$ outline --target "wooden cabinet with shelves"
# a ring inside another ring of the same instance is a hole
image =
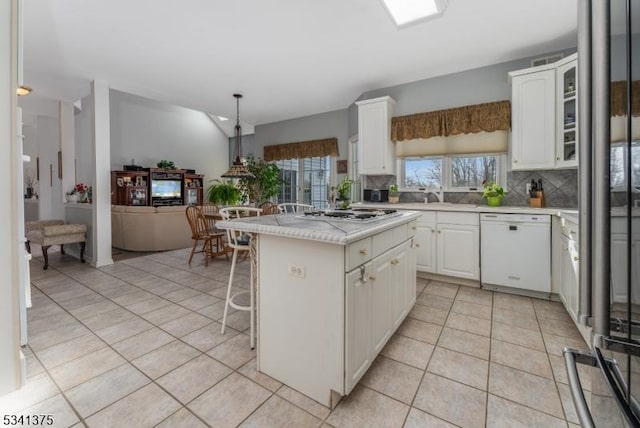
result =
[[[144,206],[149,205],[149,171],[111,171],[111,201],[112,205],[131,205]]]
[[[149,168],[144,170],[134,171],[111,171],[111,182],[112,194],[111,201],[112,205],[154,206],[177,205],[203,205],[203,191],[204,175],[182,170],[167,170],[159,168]]]
[[[203,205],[203,181],[204,175],[196,174],[190,174],[188,173],[184,175],[184,192],[183,196],[185,205]]]

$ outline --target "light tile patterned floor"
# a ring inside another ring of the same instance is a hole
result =
[[[25,350],[29,376],[26,388],[0,398],[0,412],[23,414],[53,413],[58,426],[126,427],[198,427],[202,426],[299,427],[450,427],[574,426],[578,422],[571,400],[561,356],[562,346],[587,348],[561,304],[434,281],[418,280],[417,304],[359,384],[333,411],[256,370],[255,352],[249,349],[248,313],[233,312],[226,335],[219,334],[230,262],[217,258],[207,268],[198,257],[189,269],[187,249],[127,259],[97,270],[68,256],[52,254],[49,271],[42,271],[39,257],[32,262],[33,308],[28,311],[30,343]],[[239,263],[238,284],[248,284],[249,261]],[[589,373],[580,374],[589,391]]]

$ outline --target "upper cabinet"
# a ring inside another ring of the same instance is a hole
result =
[[[577,167],[577,120],[576,113],[577,97],[577,53],[555,63],[509,73],[512,86],[512,170],[550,169],[572,167]]]
[[[391,97],[381,97],[357,102],[358,108],[358,119],[359,139],[358,158],[360,174],[366,175],[395,174],[395,154],[394,145],[391,141],[391,119],[395,102]]]

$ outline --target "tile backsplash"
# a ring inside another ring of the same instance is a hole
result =
[[[560,170],[514,171],[507,172],[507,194],[502,204],[509,206],[529,206],[529,195],[526,191],[526,184],[534,180],[542,179],[547,207],[578,208],[578,169],[564,169]],[[480,192],[444,192],[444,202],[472,204],[485,204]],[[391,184],[395,182],[395,176],[366,176],[364,188],[386,189]],[[424,202],[424,192],[400,192],[400,202]],[[435,201],[435,195],[429,195],[429,201]]]

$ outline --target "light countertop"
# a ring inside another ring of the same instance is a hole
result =
[[[224,229],[230,228],[250,233],[273,235],[305,240],[310,240],[345,245],[409,222],[419,217],[420,213],[416,211],[399,211],[391,216],[364,221],[357,221],[324,217],[305,217],[303,213],[281,214],[245,218],[234,220],[220,221],[216,223],[216,227]]]
[[[379,203],[361,203],[353,204],[354,207],[363,207],[390,208],[402,210],[427,211],[446,211],[461,212],[484,213],[503,213],[507,214],[511,213],[522,214],[544,214],[562,216],[569,215],[578,216],[578,211],[574,209],[546,207],[548,208],[534,208],[523,206],[512,206],[490,207],[486,205],[459,204],[453,203],[421,203],[401,203],[397,204]]]

